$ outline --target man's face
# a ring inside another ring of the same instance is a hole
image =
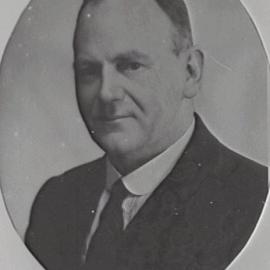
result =
[[[95,141],[108,153],[121,154],[135,154],[148,156],[157,154],[183,134],[185,128],[183,124],[183,114],[185,99],[184,91],[187,86],[187,57],[184,52],[177,56],[173,51],[172,36],[174,29],[169,19],[157,5],[154,1],[134,0],[105,0],[96,7],[86,6],[80,16],[75,43],[75,73],[78,102],[83,118]]]

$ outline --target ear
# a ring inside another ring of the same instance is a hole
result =
[[[187,73],[186,82],[186,88],[184,92],[185,97],[188,98],[193,98],[198,92],[200,88],[201,81],[203,73],[204,59],[204,55],[202,51],[196,46],[194,46],[187,50],[187,56],[186,69]]]

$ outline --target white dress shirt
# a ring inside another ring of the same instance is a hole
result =
[[[145,164],[129,174],[122,177],[120,173],[116,170],[107,158],[106,187],[100,198],[97,209],[92,211],[92,214],[95,214],[94,220],[92,224],[90,232],[87,238],[86,246],[88,247],[94,234],[98,227],[100,216],[110,197],[110,190],[115,181],[120,179],[130,194],[127,197],[122,203],[124,227],[123,231],[136,214],[153,192],[172,170],[177,161],[181,156],[193,133],[195,125],[195,121],[194,118],[192,123],[183,136],[163,152]]]

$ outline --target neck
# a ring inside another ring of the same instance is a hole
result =
[[[108,153],[108,156],[111,162],[121,175],[124,176],[130,173],[148,162],[163,152],[167,149],[182,137],[191,125],[193,120],[193,111],[189,116],[185,118],[185,122],[182,126],[182,128],[171,134],[176,134],[171,136],[167,135],[162,139],[166,139],[165,143],[161,144],[160,142],[154,142],[146,147],[145,145],[142,149],[135,149],[137,150],[130,153]],[[167,133],[170,134],[170,132]]]

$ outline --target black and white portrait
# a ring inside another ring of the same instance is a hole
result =
[[[53,270],[149,270],[153,269],[219,270],[226,269],[247,246],[265,208],[268,193],[267,120],[267,83],[268,61],[262,42],[252,21],[240,1],[208,0],[201,1],[181,0],[86,0],[46,1],[34,0],[28,4],[13,32],[2,60],[0,78],[0,177],[5,203],[14,226],[30,252],[44,269]]]

